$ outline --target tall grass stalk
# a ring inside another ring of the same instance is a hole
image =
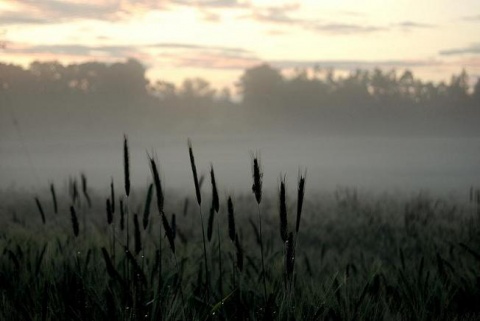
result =
[[[199,209],[200,219],[201,219],[202,237],[203,242],[204,260],[205,269],[206,277],[206,290],[207,298],[208,300],[210,290],[209,269],[208,270],[207,254],[206,243],[204,223],[201,204],[201,198],[200,185],[198,179],[196,166],[193,151],[192,144],[189,138],[188,142],[189,154],[194,183],[195,187],[197,201]]]
[[[163,190],[159,174],[155,160],[152,156],[147,156],[149,157],[150,167],[152,174],[155,188],[157,203],[157,209],[160,216],[164,215],[164,199]],[[158,306],[162,307],[163,298],[161,294],[162,288],[163,288],[162,267],[162,223],[159,226],[159,236],[158,259],[158,273],[157,294],[158,298],[157,302]]]
[[[262,198],[262,183],[263,173],[262,173],[258,156],[253,157],[253,183],[252,190],[255,196],[256,201],[257,205],[258,221],[259,225],[259,239],[261,256],[262,272],[264,299],[265,305],[267,300],[266,277],[265,265],[264,260],[264,251],[263,244],[262,227],[261,210],[260,205]]]
[[[129,242],[130,235],[129,234],[129,216],[130,210],[129,206],[130,184],[130,160],[128,144],[128,139],[126,135],[124,135],[123,150],[124,169],[125,195],[126,193],[125,203],[126,225],[126,240],[125,255],[128,257],[130,251]],[[130,264],[128,260],[125,261],[126,267],[126,273],[125,277],[128,278],[127,281],[130,279]]]

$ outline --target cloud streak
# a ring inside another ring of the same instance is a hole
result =
[[[436,60],[377,60],[373,61],[359,60],[278,60],[268,62],[278,68],[293,68],[297,67],[304,68],[316,67],[325,68],[331,68],[349,71],[359,69],[388,68],[404,68],[427,67],[432,67],[442,65],[443,62]]]
[[[253,52],[242,48],[213,46],[183,43],[155,43],[151,44],[130,46],[126,45],[100,46],[78,45],[74,44],[52,45],[36,45],[32,46],[12,43],[4,50],[7,54],[30,55],[34,57],[47,55],[63,57],[68,56],[87,58],[116,58],[139,57],[146,60],[150,64],[158,58],[162,59],[166,59],[175,66],[184,67],[188,66],[193,67],[197,67],[221,69],[236,69],[251,65],[252,63],[260,61]],[[157,50],[161,50],[160,54]]]
[[[345,34],[368,33],[387,30],[389,28],[377,26],[348,23],[342,23],[322,22],[306,19],[294,18],[286,14],[285,11],[292,12],[299,8],[298,4],[289,6],[273,7],[258,9],[253,9],[251,14],[248,17],[258,22],[297,27],[315,32],[333,34]]]
[[[301,8],[299,4],[291,4],[289,5],[261,8],[252,8],[252,13],[247,17],[259,22],[278,25],[293,26],[320,33],[333,34],[335,35],[362,34],[387,31],[397,28],[401,28],[402,30],[421,29],[434,28],[436,25],[407,20],[387,26],[382,26],[356,23],[334,22],[312,20],[292,17],[291,13]]]
[[[439,52],[440,55],[445,56],[465,55],[466,54],[480,55],[480,43],[474,43],[469,46],[461,48],[455,48],[443,50]]]
[[[480,14],[475,15],[467,16],[462,17],[463,22],[464,21],[471,22],[480,22]]]
[[[225,9],[226,8],[230,9],[235,8],[247,8],[250,6],[248,3],[235,0],[171,0],[171,3],[179,5],[190,6],[200,7],[204,9],[217,9],[221,8]]]
[[[81,19],[104,20],[116,21],[124,19],[137,13],[145,11],[166,9],[166,4],[162,1],[136,0],[125,0],[121,1],[115,0],[105,0],[77,2],[61,0],[44,0],[40,1],[30,0],[17,0],[13,8],[0,13],[0,25],[46,24],[62,22]]]
[[[436,27],[435,25],[431,24],[415,22],[414,21],[406,20],[396,24],[396,26],[407,29],[427,29]]]
[[[46,45],[24,46],[18,46],[14,44],[11,46],[7,46],[6,53],[24,54],[31,55],[41,55],[45,54],[79,56],[95,56],[104,54],[109,56],[118,58],[127,56],[134,53],[135,51],[134,47],[124,46],[97,46],[73,45]]]

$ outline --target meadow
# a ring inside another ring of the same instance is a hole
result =
[[[342,320],[480,320],[480,190],[472,187],[461,198],[438,197],[423,191],[407,195],[394,193],[371,194],[354,188],[338,188],[329,194],[310,190],[306,173],[300,171],[295,193],[289,193],[284,179],[280,179],[277,190],[263,190],[263,170],[261,160],[252,154],[251,167],[252,189],[236,195],[226,195],[216,183],[214,167],[206,176],[197,174],[193,145],[188,146],[192,176],[192,189],[174,193],[165,188],[157,159],[150,155],[144,169],[151,172],[151,183],[143,188],[133,188],[130,181],[129,142],[124,138],[124,182],[112,181],[109,190],[99,192],[90,189],[85,174],[73,179],[63,189],[53,183],[33,194],[19,190],[1,190],[0,224],[0,320]]]

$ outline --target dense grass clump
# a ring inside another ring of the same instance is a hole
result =
[[[480,314],[480,193],[473,188],[467,202],[434,197],[424,193],[408,197],[388,194],[374,196],[351,189],[339,189],[331,195],[323,195],[306,189],[306,174],[299,174],[296,199],[287,194],[285,176],[279,181],[278,192],[263,190],[261,164],[257,155],[252,158],[252,191],[221,199],[213,167],[210,168],[211,192],[199,181],[191,142],[188,146],[195,195],[165,194],[157,161],[150,157],[145,167],[152,172],[151,180],[144,189],[137,189],[131,184],[128,140],[124,138],[125,191],[116,197],[112,180],[109,190],[97,194],[87,188],[85,174],[81,176],[82,194],[78,193],[76,179],[70,178],[69,191],[55,190],[52,182],[48,187],[52,204],[42,194],[30,195],[6,191],[0,193],[4,204],[0,209],[0,312],[1,320],[346,320],[479,320]],[[156,197],[158,215],[150,215],[152,197]],[[209,213],[206,234],[202,213],[204,209]],[[191,199],[196,199],[198,208],[190,208]]]

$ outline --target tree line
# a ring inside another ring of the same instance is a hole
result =
[[[93,62],[65,65],[58,62],[34,62],[27,68],[11,64],[0,63],[0,111],[22,120],[28,126],[82,131],[84,127],[97,128],[97,134],[102,134],[108,129],[121,128],[125,130],[141,127],[156,131],[175,132],[189,135],[193,132],[211,133],[250,132],[261,130],[281,130],[334,133],[385,133],[439,133],[478,134],[477,124],[480,119],[480,79],[472,86],[466,70],[451,76],[450,81],[437,83],[416,78],[411,71],[381,70],[357,70],[348,74],[336,72],[332,69],[312,68],[297,69],[287,75],[269,64],[261,64],[245,70],[235,84],[234,89],[241,99],[235,98],[228,87],[217,91],[207,80],[200,78],[186,79],[179,85],[164,81],[150,81],[146,76],[146,68],[138,60],[130,59],[123,62],[111,63]]]
[[[470,89],[468,73],[464,70],[457,75],[452,75],[450,81],[436,83],[419,79],[409,70],[399,73],[395,70],[357,70],[347,75],[336,76],[334,69],[323,69],[318,67],[297,69],[289,76],[284,76],[281,71],[267,64],[261,64],[245,70],[243,74],[236,84],[236,88],[242,99],[236,103],[250,107],[275,106],[307,107],[384,105],[403,106],[480,106],[480,78]],[[40,95],[45,97],[63,95],[94,97],[108,96],[118,99],[132,98],[137,99],[150,99],[161,104],[179,105],[194,104],[199,107],[221,103],[233,103],[230,89],[226,88],[219,90],[214,89],[207,80],[200,78],[187,79],[179,86],[166,81],[151,82],[146,78],[144,66],[138,60],[128,59],[127,61],[110,64],[99,62],[91,62],[67,65],[56,62],[34,62],[27,68],[11,64],[0,63],[0,94],[13,96]]]

